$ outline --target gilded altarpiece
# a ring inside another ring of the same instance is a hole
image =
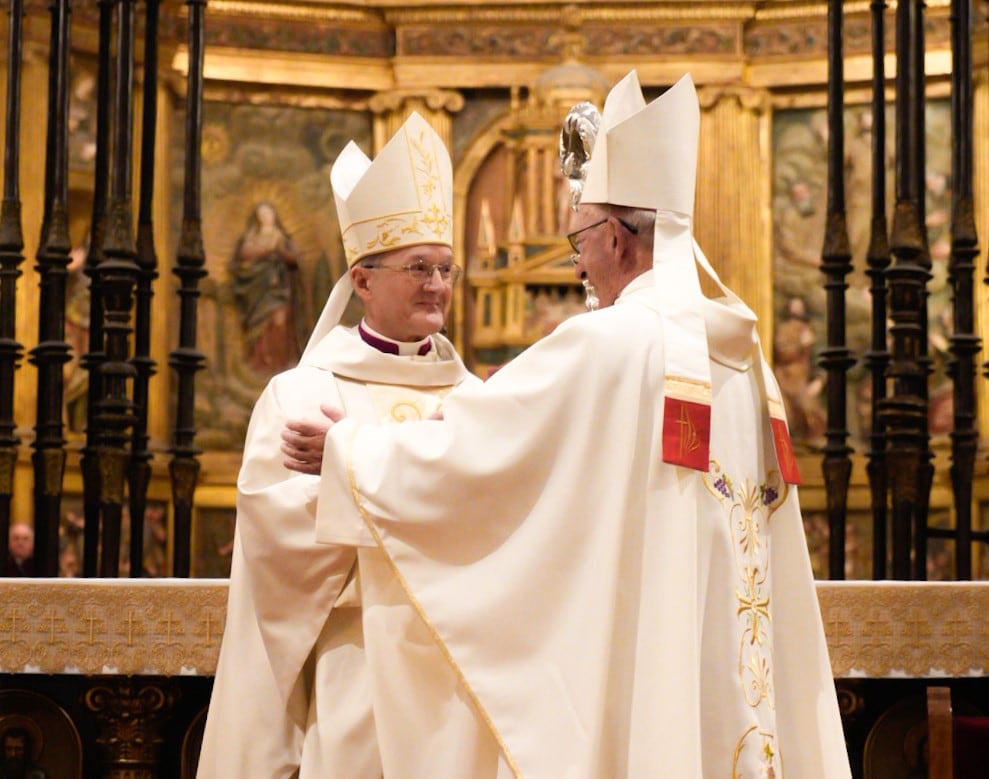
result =
[[[539,80],[566,58],[575,33],[582,39],[579,61],[611,84],[635,66],[652,97],[688,69],[697,82],[702,114],[695,218],[697,239],[723,277],[760,316],[762,343],[803,405],[790,417],[802,442],[803,506],[816,569],[821,576],[827,539],[815,420],[821,411],[815,357],[822,343],[821,275],[827,5],[801,2],[636,3],[632,2],[451,3],[427,0],[405,7],[396,2],[296,3],[209,0],[202,203],[207,275],[201,286],[198,345],[207,360],[197,379],[197,445],[203,449],[193,546],[193,575],[224,576],[228,570],[236,475],[248,413],[270,374],[293,363],[330,286],[344,270],[327,170],[343,144],[352,137],[371,154],[411,108],[425,112],[454,152],[458,261],[469,270],[455,301],[450,333],[478,373],[505,361],[583,306],[562,236],[565,217],[555,144],[560,120],[573,100],[547,101]],[[66,578],[44,584],[9,579],[0,624],[3,681],[58,702],[80,728],[87,754],[82,776],[103,775],[114,758],[96,752],[96,736],[122,754],[135,741],[153,747],[164,737],[157,768],[160,776],[190,776],[223,625],[227,586],[221,581],[96,581]],[[982,583],[886,584],[824,581],[817,585],[854,766],[862,769],[864,741],[895,697],[935,676],[949,676],[957,698],[986,701],[986,591]],[[166,6],[154,208],[160,277],[155,290],[153,354],[157,368],[149,423],[154,453],[153,510],[160,512],[169,495],[166,468],[175,406],[169,351],[175,347],[178,313],[173,273],[182,193],[185,5]],[[936,361],[934,431],[951,412],[943,394],[946,294],[943,253],[951,182],[945,175],[949,10],[947,0],[929,0],[925,7],[930,82],[928,220],[936,269],[931,284],[931,352]],[[47,8],[31,1],[33,25],[25,56],[22,157],[26,259],[17,292],[17,340],[29,350],[36,345],[38,276],[34,268],[41,215],[47,80]],[[861,356],[868,303],[862,276],[863,226],[867,224],[869,7],[846,3],[846,168],[855,269],[848,294],[850,347]],[[92,149],[97,4],[74,4],[70,126],[71,234],[80,257],[85,244],[93,182]],[[984,276],[989,208],[989,97],[984,2],[978,1],[975,41],[975,206],[981,245],[976,281]],[[861,363],[849,374],[855,454],[850,498],[847,576],[869,575],[868,497],[862,464]],[[25,362],[16,376],[16,418],[23,443],[18,454],[15,514],[31,515],[30,439],[35,399],[35,370]],[[953,522],[945,437],[936,432],[932,515],[940,524]],[[65,743],[54,724],[36,714],[32,702],[7,696],[0,707],[5,730],[10,702],[42,728],[48,749]],[[85,340],[85,289],[75,288],[66,326],[77,352]],[[984,455],[977,466],[974,501],[983,527],[989,520],[989,486]],[[82,480],[70,456],[64,514],[77,510]],[[78,407],[65,409],[70,455],[81,442]],[[985,287],[977,283],[978,335],[989,340]],[[82,398],[86,375],[70,365],[68,400]],[[930,579],[950,568],[950,556],[932,546]],[[985,381],[978,379],[981,434],[989,433]],[[140,729],[119,712],[143,704]],[[54,761],[43,761],[50,776],[74,775]],[[887,10],[887,51],[892,51],[892,6]],[[984,554],[974,568],[985,579],[989,562]],[[164,728],[154,721],[159,710],[172,718]],[[900,738],[887,751],[900,754],[907,744]]]
[[[331,288],[346,269],[329,178],[330,165],[351,138],[370,154],[372,125],[366,112],[270,105],[264,106],[211,102],[206,104],[203,134],[203,230],[208,276],[203,282],[199,313],[200,348],[207,357],[207,366],[197,381],[197,443],[207,449],[240,450],[252,406],[270,377],[295,365]],[[172,212],[181,215],[180,202]]]
[[[802,3],[460,3],[262,3],[210,0],[206,58],[207,102],[203,138],[203,227],[208,275],[201,285],[198,347],[207,359],[197,378],[197,440],[204,465],[196,495],[193,575],[224,576],[228,570],[236,476],[248,413],[270,374],[291,364],[343,263],[328,177],[329,165],[349,138],[371,154],[411,107],[425,112],[454,152],[457,260],[469,270],[455,300],[450,333],[479,374],[504,361],[583,307],[562,236],[565,217],[555,144],[560,120],[573,99],[552,104],[541,98],[537,81],[566,58],[568,34],[582,37],[581,62],[611,84],[635,66],[652,97],[689,69],[697,84],[702,112],[696,216],[697,239],[723,277],[760,316],[762,342],[777,367],[793,387],[815,419],[823,400],[815,382],[822,329],[820,258],[824,170],[825,4]],[[83,776],[105,773],[92,747],[98,722],[119,745],[165,737],[158,776],[190,776],[225,614],[226,584],[216,581],[97,582],[65,578],[43,586],[10,579],[0,623],[3,675],[65,706],[91,752]],[[854,766],[862,767],[862,743],[894,695],[934,676],[951,676],[956,697],[987,701],[984,675],[986,664],[986,588],[980,583],[883,584],[821,581],[818,588]],[[152,416],[155,508],[168,496],[165,467],[174,411],[168,353],[175,345],[178,311],[172,271],[181,209],[183,147],[184,5],[162,20],[170,39],[163,56],[166,89],[160,94],[155,220],[160,276],[154,299],[156,327],[152,349],[157,368]],[[946,299],[943,252],[951,181],[945,177],[948,2],[926,3],[929,58],[928,223],[936,266],[931,291],[931,350],[937,361],[932,397],[942,400]],[[860,357],[868,302],[862,275],[862,225],[867,224],[869,11],[861,4],[846,4],[847,168],[854,266],[849,293],[851,347]],[[84,248],[93,179],[91,156],[96,4],[74,5],[71,176],[72,242]],[[36,141],[22,153],[26,258],[18,291],[17,339],[30,350],[38,333],[34,262],[40,217],[39,183],[44,179],[45,100],[29,99],[23,105],[22,124]],[[989,206],[978,194],[989,192],[989,83],[983,2],[976,2],[975,187],[980,244],[977,281],[984,275]],[[869,513],[859,433],[867,424],[850,397],[855,465],[851,485],[847,576],[868,576]],[[825,575],[826,526],[816,431],[809,423],[801,434],[802,502],[816,570]],[[16,513],[30,514],[29,436],[34,404],[34,369],[24,364],[16,386],[18,429],[26,434],[18,460]],[[34,2],[35,34],[26,52],[25,95],[46,94],[46,10]],[[932,515],[940,524],[953,522],[944,436],[937,435]],[[117,710],[144,700],[171,712],[172,725],[133,730]],[[974,498],[983,527],[989,520],[985,457],[978,464]],[[64,513],[77,507],[82,482],[70,459]],[[977,284],[978,334],[988,339],[985,287]],[[952,561],[932,546],[930,578],[938,578]],[[82,344],[86,322],[83,304],[67,323]],[[979,379],[981,432],[987,434],[985,381]],[[67,408],[70,449],[81,437]],[[54,729],[37,716],[50,746],[59,743]],[[862,386],[859,364],[849,373],[852,394]],[[932,429],[951,411],[943,403]],[[275,294],[258,295],[269,277]],[[985,579],[988,555],[975,568]],[[70,775],[51,762],[49,775]],[[790,409],[795,429],[806,422]]]
[[[594,69],[571,61],[544,71],[528,90],[515,90],[510,105],[481,129],[458,163],[456,177],[457,211],[464,214],[457,251],[468,271],[464,291],[464,327],[456,332],[469,364],[482,376],[553,330],[562,320],[585,311],[583,292],[575,279],[565,238],[569,217],[569,196],[559,168],[558,133],[565,113],[578,100],[589,99],[600,107],[608,85]],[[771,316],[769,183],[771,96],[766,89],[711,86],[698,89],[702,112],[695,225],[696,236],[720,276],[760,315],[763,345],[771,344]],[[647,100],[662,94],[663,86],[645,88]]]
[[[560,124],[565,108],[521,102],[517,93],[505,112],[490,123],[468,147],[457,168],[455,209],[465,214],[458,231],[460,240],[455,250],[458,261],[466,267],[466,283],[463,292],[463,327],[457,336],[470,366],[482,376],[516,356],[527,346],[553,330],[565,318],[585,310],[569,258],[571,250],[563,238],[567,228],[569,195],[559,170],[558,139],[553,126]]]

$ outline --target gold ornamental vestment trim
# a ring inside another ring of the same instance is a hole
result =
[[[449,664],[464,691],[473,704],[478,715],[488,729],[498,746],[505,761],[509,766],[515,777],[521,779],[522,774],[490,716],[450,652],[449,649],[416,597],[405,578],[388,552],[378,529],[365,506],[357,484],[353,460],[354,443],[360,428],[356,425],[347,447],[347,473],[353,500],[361,517],[413,608],[420,617],[446,660]]]

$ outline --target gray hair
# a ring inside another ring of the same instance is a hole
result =
[[[651,249],[653,244],[653,238],[656,210],[610,204],[599,204],[600,208],[606,213],[620,219],[626,223],[635,227],[637,231],[637,237],[644,247]]]

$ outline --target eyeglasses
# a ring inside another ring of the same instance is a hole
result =
[[[580,250],[579,243],[577,239],[580,234],[586,231],[606,223],[613,217],[632,234],[637,235],[638,231],[637,227],[620,218],[608,216],[602,219],[585,227],[567,234],[567,239],[576,255],[580,255]],[[576,258],[574,255],[571,259],[576,264]]]
[[[399,266],[379,265],[369,265],[363,266],[369,269],[383,269],[407,274],[416,284],[425,284],[433,280],[434,274],[438,271],[443,282],[449,284],[454,284],[460,279],[463,270],[460,266],[450,263],[441,263],[435,264],[422,261],[418,261]]]

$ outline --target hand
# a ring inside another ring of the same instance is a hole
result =
[[[321,471],[322,457],[326,434],[334,424],[344,418],[343,410],[323,403],[319,408],[326,418],[325,420],[288,420],[281,434],[282,442],[280,449],[287,456],[283,463],[287,469],[306,474],[319,475]]]

